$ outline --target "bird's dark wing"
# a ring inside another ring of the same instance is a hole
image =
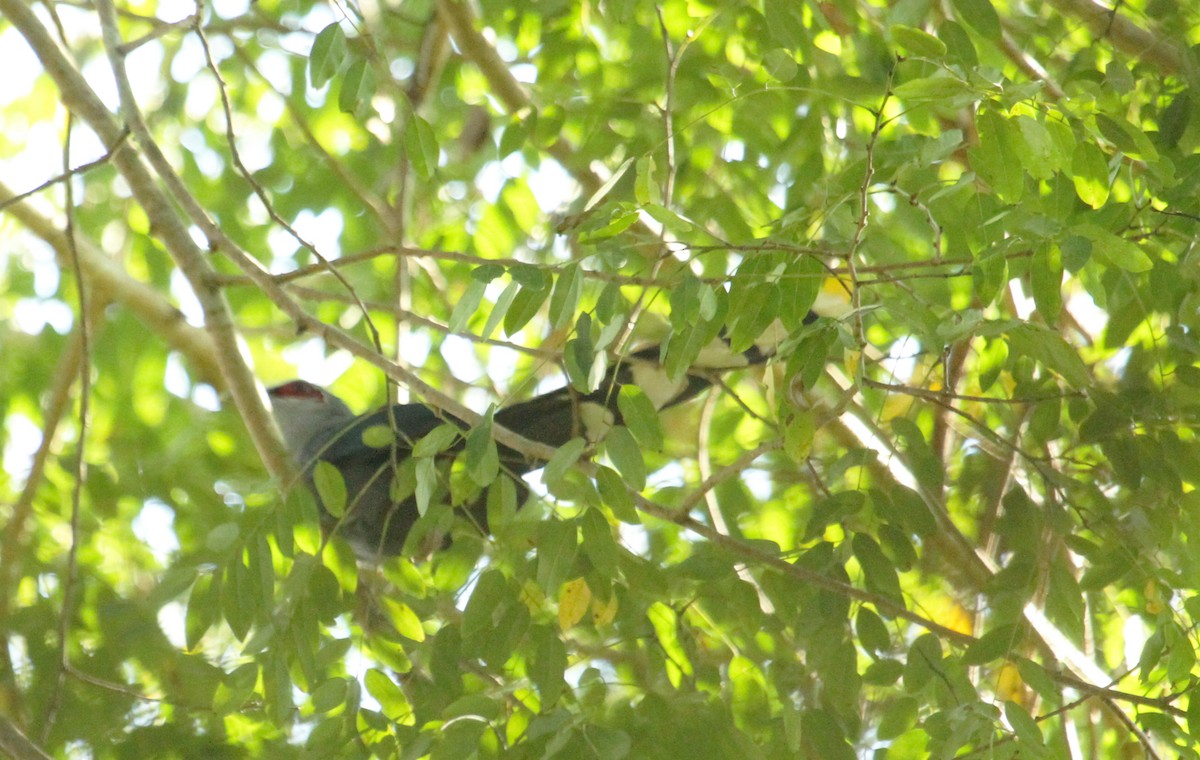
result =
[[[599,440],[610,426],[623,423],[618,405],[619,392],[623,385],[636,384],[662,409],[687,401],[709,387],[712,381],[704,374],[690,373],[674,380],[668,377],[659,360],[659,347],[655,346],[632,353],[608,371],[597,390],[584,394],[569,386],[555,390],[527,401],[505,407],[496,413],[495,422],[529,439],[554,447],[561,446],[574,437],[581,436],[592,441]],[[516,452],[501,446],[501,458],[515,469],[515,462],[524,460]],[[749,351],[744,357],[746,364],[761,362],[765,358],[756,350],[752,356]],[[540,467],[541,463],[529,463],[522,472]]]
[[[364,445],[369,450],[367,458],[381,462],[390,461],[393,457],[392,447],[385,445],[388,440],[387,431],[395,430],[395,452],[401,459],[409,456],[415,443],[444,422],[449,422],[465,428],[465,424],[453,417],[445,415],[440,416],[428,407],[420,404],[396,404],[389,409],[385,407],[373,413],[356,418],[344,428],[332,431],[327,437],[311,442],[305,453],[310,458],[317,458],[339,465],[362,457]]]
[[[436,414],[432,409],[420,404],[398,404],[355,419],[349,425],[308,446],[305,471],[310,481],[317,459],[335,465],[342,476],[346,488],[347,500],[345,515],[337,529],[363,558],[400,554],[406,538],[419,515],[415,501],[411,496],[397,501],[392,497],[392,484],[397,466],[410,459],[415,443],[446,421],[465,428],[465,424],[456,418]],[[324,523],[331,528],[340,522],[323,510]]]

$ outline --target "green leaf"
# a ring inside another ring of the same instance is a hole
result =
[[[423,625],[420,619],[412,609],[405,603],[389,595],[384,595],[382,600],[387,610],[390,621],[397,632],[412,641],[421,642],[425,640],[425,633]]]
[[[528,113],[523,111],[512,116],[503,131],[499,142],[498,157],[502,159],[515,152],[522,149],[528,143],[530,135],[537,122],[537,110],[530,109]]]
[[[764,71],[777,82],[786,83],[794,80],[800,70],[794,53],[778,48],[766,52],[763,56],[762,62]]]
[[[856,533],[852,540],[854,554],[864,572],[867,589],[903,604],[903,596],[896,571],[891,562],[881,550],[876,542],[864,533]]]
[[[624,423],[638,443],[644,448],[654,451],[661,451],[664,445],[664,438],[658,413],[650,399],[642,389],[631,385],[622,385],[618,395],[618,407]]]
[[[918,700],[908,697],[899,697],[885,705],[878,726],[878,732],[879,738],[884,740],[896,738],[914,726],[917,720],[919,704]]]
[[[423,180],[431,178],[438,165],[439,159],[439,148],[435,134],[430,124],[415,113],[410,115],[410,119],[405,130],[404,140],[406,154],[413,169]]]
[[[1037,724],[1025,709],[1018,704],[1010,700],[1006,700],[1004,704],[1005,717],[1013,728],[1018,738],[1026,745],[1031,745],[1030,749],[1044,746],[1044,737]]]
[[[885,624],[876,613],[866,606],[861,606],[858,611],[855,623],[855,628],[862,646],[870,656],[875,657],[877,653],[890,651],[891,647],[890,635]]]
[[[813,507],[811,516],[806,527],[805,539],[813,539],[822,535],[828,525],[840,522],[846,518],[859,512],[865,504],[865,495],[857,491],[840,491],[817,501]]]
[[[504,333],[508,336],[512,336],[522,329],[537,313],[550,294],[550,290],[544,287],[537,289],[522,286],[514,298],[504,318]]]
[[[449,449],[457,443],[463,431],[455,425],[448,423],[442,423],[416,442],[413,448],[413,456],[419,458],[432,457]]]
[[[486,291],[486,283],[478,279],[472,278],[467,282],[467,286],[462,296],[455,304],[449,322],[448,328],[451,333],[459,333],[463,332],[470,318],[477,310]]]
[[[948,51],[947,57],[951,60],[972,69],[978,66],[978,56],[971,38],[966,29],[952,20],[946,20],[941,23],[937,30],[938,36],[946,44]]]
[[[544,290],[548,285],[548,277],[541,267],[523,263],[517,263],[510,266],[509,273],[512,279],[526,288],[533,290]]]
[[[335,677],[326,680],[320,684],[312,692],[311,699],[313,710],[317,713],[326,713],[346,703],[347,693],[347,684],[344,679]]]
[[[402,689],[384,672],[376,668],[369,668],[364,677],[364,683],[369,694],[379,703],[384,715],[390,719],[395,720],[411,712],[412,709]]]
[[[605,450],[609,457],[628,485],[636,491],[640,491],[645,487],[646,471],[640,448],[637,442],[627,427],[618,424],[610,430],[605,440]]]
[[[626,204],[618,204],[612,208],[611,213],[606,220],[602,217],[597,218],[597,226],[590,226],[579,234],[580,242],[588,242],[592,243],[619,235],[632,226],[638,221],[639,215],[636,209],[630,207]]]
[[[474,268],[471,273],[471,279],[482,283],[487,284],[504,275],[507,271],[502,265],[494,263],[484,263]]]
[[[925,685],[935,678],[944,676],[942,669],[942,656],[941,645],[937,637],[932,634],[924,634],[916,639],[909,649],[904,674],[904,685],[907,692],[912,693],[920,691]]]
[[[1178,380],[1189,387],[1196,388],[1200,388],[1200,367],[1196,367],[1191,365],[1180,365],[1175,370],[1175,375]]]
[[[221,585],[217,576],[206,574],[198,577],[189,595],[185,620],[185,641],[188,648],[194,650],[203,636],[216,620],[220,607]]]
[[[662,201],[662,196],[655,175],[655,163],[653,157],[648,155],[638,159],[635,186],[635,198],[639,204],[654,203],[659,205]]]
[[[805,739],[815,750],[814,756],[827,760],[854,760],[857,756],[847,740],[838,720],[825,709],[813,709],[804,711],[802,719],[802,729]]]
[[[507,593],[507,581],[499,570],[491,569],[484,572],[479,578],[463,612],[462,633],[463,642],[485,636],[492,627],[496,610],[501,607]]]
[[[222,715],[229,714],[242,708],[253,695],[255,686],[258,680],[259,670],[258,664],[251,662],[240,666],[226,676],[214,695],[213,704],[214,711]]]
[[[543,470],[543,479],[548,484],[558,483],[572,466],[576,463],[586,447],[586,441],[581,437],[574,437],[558,449]]]
[[[1021,632],[1018,626],[1009,624],[996,627],[989,631],[969,646],[962,659],[964,664],[971,665],[981,665],[1005,657],[1009,652],[1019,648],[1021,641]]]
[[[362,443],[369,448],[384,449],[390,447],[395,440],[395,436],[392,429],[387,425],[382,424],[378,425],[371,425],[363,430],[361,436]]]
[[[517,281],[510,281],[506,286],[491,311],[481,336],[485,338],[490,338],[496,328],[503,321],[508,310],[512,305],[521,287]]]
[[[582,538],[582,548],[598,572],[607,577],[612,577],[617,573],[618,549],[612,534],[612,529],[608,521],[600,510],[589,507],[580,518]]]
[[[1108,166],[1103,153],[1096,145],[1083,141],[1076,143],[1071,163],[1072,179],[1078,197],[1090,206],[1097,209],[1105,205],[1109,196]]]
[[[636,160],[632,157],[625,160],[611,176],[597,190],[589,199],[585,205],[581,213],[585,214],[591,210],[601,202],[611,191],[620,180],[628,169]]]
[[[295,683],[289,671],[287,662],[282,654],[273,652],[268,655],[262,672],[264,700],[272,720],[278,725],[284,725],[292,714],[294,707],[292,693]]]
[[[1031,288],[1035,304],[1039,313],[1048,324],[1053,325],[1057,322],[1063,305],[1061,291],[1064,272],[1061,249],[1057,246],[1043,246],[1033,254],[1030,264]]]
[[[706,230],[683,216],[679,212],[656,203],[649,203],[643,205],[643,210],[650,216],[661,224],[668,231],[681,239],[685,239],[698,244],[721,244],[720,240],[714,237]]]
[[[334,464],[319,459],[315,464],[313,470],[313,482],[321,504],[328,513],[336,518],[340,518],[344,515],[347,504],[347,491],[343,475]]]
[[[227,522],[216,526],[205,536],[205,547],[208,551],[219,554],[229,551],[237,541],[241,530],[236,522]]]
[[[258,597],[250,586],[252,582],[248,568],[238,558],[225,566],[224,593],[222,597],[222,609],[226,622],[237,639],[244,640],[257,613],[256,604]]]
[[[1159,121],[1159,134],[1160,145],[1175,148],[1185,133],[1193,115],[1190,90],[1184,90],[1177,94],[1163,111]]]
[[[539,527],[537,546],[537,582],[544,592],[551,595],[568,578],[578,551],[578,531],[574,521],[552,519],[543,522]]]
[[[953,4],[957,12],[958,19],[973,29],[983,37],[995,42],[999,42],[1001,38],[1001,27],[999,18],[994,7],[989,0],[953,0]]]
[[[1087,367],[1074,349],[1058,334],[1046,328],[1029,323],[1023,323],[1012,328],[1006,333],[1010,348],[1010,360],[1015,357],[1028,356],[1061,376],[1074,388],[1084,388],[1090,384],[1091,378]]]
[[[892,422],[892,429],[904,443],[906,459],[918,481],[926,488],[935,493],[940,492],[944,485],[946,475],[942,461],[933,453],[917,425],[907,418],[897,417]]]
[[[1135,128],[1122,118],[1116,118],[1099,112],[1095,117],[1099,132],[1121,152],[1138,158],[1138,146],[1132,135]]]
[[[416,479],[415,498],[419,516],[425,515],[432,502],[433,495],[438,489],[438,476],[436,462],[432,457],[415,457],[415,473]]]
[[[310,52],[308,69],[310,84],[315,89],[321,88],[331,79],[341,66],[347,51],[345,34],[339,23],[335,22],[328,25],[317,34]]]
[[[1019,134],[1024,144],[1024,149],[1018,152],[1019,159],[1030,176],[1040,179],[1050,179],[1062,165],[1064,159],[1059,154],[1047,128],[1035,119],[1023,115],[1016,118]]]
[[[1095,224],[1085,223],[1072,228],[1073,232],[1091,241],[1093,252],[1109,264],[1126,271],[1135,272],[1144,272],[1153,268],[1153,261],[1138,245],[1114,234]]]
[[[789,408],[780,415],[783,431],[783,442],[784,450],[795,463],[804,463],[811,453],[812,445],[816,432],[814,415],[811,410],[802,410]]]
[[[766,22],[765,27],[776,41],[787,49],[799,49],[809,40],[810,32],[802,6],[788,0],[764,0],[763,7],[763,12]]]
[[[342,79],[338,100],[340,110],[345,113],[356,113],[369,106],[375,91],[375,75],[365,59],[359,59],[350,65]]]
[[[967,83],[955,77],[943,75],[939,75],[911,80],[896,86],[893,91],[897,98],[903,101],[919,102],[924,101],[950,101],[961,96],[971,94],[971,89]]]
[[[796,330],[800,328],[815,303],[825,278],[825,272],[821,261],[815,257],[809,256],[794,257],[788,264],[786,269],[778,284],[781,296],[781,304],[779,310],[779,316],[787,330]],[[702,318],[706,320],[715,318],[715,302],[713,311],[707,315],[702,313]],[[706,286],[707,292],[715,298],[711,286]]]
[[[487,505],[486,505],[488,524],[494,530],[503,527],[515,516],[518,507],[516,486],[513,477],[505,474],[496,479],[487,489]]]
[[[498,451],[492,435],[492,425],[495,408],[493,404],[488,410],[479,424],[470,431],[467,436],[464,455],[469,475],[474,482],[482,488],[491,484],[499,474],[499,462]]]
[[[571,264],[556,279],[550,301],[549,319],[552,329],[559,329],[569,324],[576,310],[581,295],[584,278],[582,271],[577,265]]]
[[[1018,203],[1024,194],[1024,174],[1019,160],[1013,160],[1022,148],[1023,141],[1016,129],[1008,119],[993,111],[985,111],[977,119],[979,146],[971,151],[975,158],[973,164],[1001,199],[1007,203]]]
[[[897,44],[909,55],[933,58],[940,58],[946,54],[947,48],[944,42],[923,30],[901,24],[895,24],[890,27],[890,33]]]
[[[557,702],[565,688],[564,673],[568,664],[567,650],[560,637],[548,626],[535,626],[531,636],[534,649],[530,676],[541,698],[541,706],[544,711]]]
[[[627,484],[620,474],[613,469],[603,466],[597,466],[597,487],[605,505],[609,507],[617,518],[627,524],[637,525],[641,522],[636,511],[633,499],[629,492]]]
[[[654,630],[658,642],[669,659],[673,663],[685,674],[691,675],[692,669],[690,660],[680,641],[678,634],[678,617],[676,611],[662,602],[656,601],[650,605],[647,611],[647,616]]]
[[[575,337],[568,341],[564,354],[564,363],[567,374],[573,388],[581,393],[587,394],[595,390],[602,375],[600,367],[604,365],[604,355],[597,352],[591,333],[591,316],[584,311],[577,320]]]
[[[737,304],[731,305],[729,318],[733,321],[729,339],[731,351],[740,352],[749,349],[779,315],[782,297],[779,287],[773,283],[756,287],[749,292],[740,309]]]

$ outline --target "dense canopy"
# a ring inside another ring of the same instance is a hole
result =
[[[1200,7],[1191,2],[1070,0],[837,0],[375,1],[0,0],[0,447],[0,751],[22,757],[639,758],[1196,757],[1200,736],[1198,685],[1200,394],[1200,96]],[[361,564],[341,538],[325,534],[272,425],[261,387],[296,377],[328,386],[361,413],[393,400],[424,402],[471,425],[416,445],[411,487],[426,517],[452,530],[452,545]],[[622,392],[624,422],[596,445],[578,438],[551,452],[526,448],[493,420],[494,410],[568,383],[583,393],[631,353],[657,344],[666,370],[679,376],[718,335],[737,351],[776,335],[770,361],[724,374],[699,398],[657,415],[634,387]],[[496,442],[548,460],[524,506],[496,458]],[[483,537],[453,509],[484,492],[492,534]]]

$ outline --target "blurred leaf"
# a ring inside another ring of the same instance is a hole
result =
[[[565,689],[564,672],[568,664],[568,658],[566,648],[557,634],[550,627],[538,626],[533,629],[533,644],[535,649],[531,677],[541,697],[543,709],[556,703]]]
[[[328,25],[317,34],[310,53],[308,69],[310,84],[313,88],[321,88],[334,76],[341,66],[347,51],[345,35],[339,23],[335,22]]]
[[[1030,323],[1015,325],[1007,334],[1013,356],[1029,356],[1060,375],[1071,385],[1076,388],[1083,388],[1090,384],[1091,379],[1087,368],[1079,356],[1057,333]]]
[[[537,570],[537,583],[548,594],[553,593],[566,579],[574,563],[578,550],[576,525],[573,521],[549,520],[541,524],[538,531]]]
[[[418,115],[412,114],[405,130],[405,151],[411,165],[418,176],[427,179],[433,176],[439,161],[439,148],[435,134],[431,125]]]
[[[627,427],[618,424],[609,431],[605,440],[605,451],[629,487],[637,491],[641,491],[645,487],[646,475],[646,469],[639,445]]]
[[[658,414],[651,400],[640,388],[630,385],[620,387],[618,395],[618,405],[624,424],[640,446],[653,451],[660,451],[664,445],[664,438]]]
[[[550,303],[550,310],[549,317],[551,326],[557,329],[566,326],[574,316],[581,295],[583,283],[582,271],[576,266],[572,265],[563,271],[555,281]]]
[[[627,484],[624,478],[614,470],[600,465],[597,469],[597,484],[605,505],[609,507],[617,518],[626,524],[641,524],[634,506],[634,501],[629,493]]]
[[[599,509],[590,508],[580,518],[582,537],[581,547],[599,573],[610,577],[616,574],[618,558],[618,548],[613,538],[611,526]]]
[[[543,471],[543,477],[547,484],[552,485],[560,481],[571,467],[578,461],[586,446],[586,441],[580,437],[575,437],[557,449],[554,455],[547,463]]]
[[[421,620],[409,606],[397,599],[385,597],[383,601],[388,611],[391,623],[401,635],[413,641],[420,642],[425,641],[425,633]]]
[[[411,709],[407,699],[398,685],[384,672],[376,668],[369,668],[365,674],[364,682],[368,692],[378,702],[384,714],[390,718],[396,719],[408,713]]]
[[[908,54],[936,58],[943,56],[947,51],[946,45],[939,39],[920,29],[900,24],[891,26],[890,32],[895,40]]]
[[[1072,158],[1071,169],[1075,190],[1080,199],[1094,208],[1100,208],[1107,202],[1109,195],[1109,170],[1103,154],[1095,145],[1080,140],[1076,145]]]
[[[343,475],[336,466],[329,462],[322,460],[317,460],[313,468],[313,481],[323,508],[331,515],[336,518],[340,518],[344,515],[347,504],[347,491]]]
[[[358,113],[368,107],[375,91],[375,75],[365,59],[357,59],[347,70],[343,77],[339,94],[339,109],[346,113]]]
[[[499,475],[499,458],[496,444],[492,436],[492,423],[495,409],[491,406],[481,420],[468,434],[464,451],[468,470],[472,480],[481,487],[488,487]]]
[[[953,4],[957,12],[958,18],[973,29],[983,37],[993,41],[999,41],[1001,36],[1000,20],[994,7],[989,0],[954,0]]]

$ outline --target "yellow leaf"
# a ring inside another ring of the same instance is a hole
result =
[[[419,642],[424,641],[425,635],[421,620],[412,609],[402,602],[384,596],[383,600],[388,609],[393,624],[400,634],[411,640]]]
[[[614,593],[607,602],[602,602],[598,599],[593,599],[592,604],[592,618],[593,624],[597,626],[610,624],[615,618],[618,608],[618,600]]]
[[[576,625],[586,613],[592,597],[591,591],[583,578],[577,578],[563,584],[560,588],[559,595],[559,610],[558,617],[561,630],[565,631]]]
[[[1017,668],[1010,663],[1005,663],[1000,668],[997,679],[996,692],[999,698],[1017,702],[1025,706],[1029,701],[1030,692],[1026,688]]]

